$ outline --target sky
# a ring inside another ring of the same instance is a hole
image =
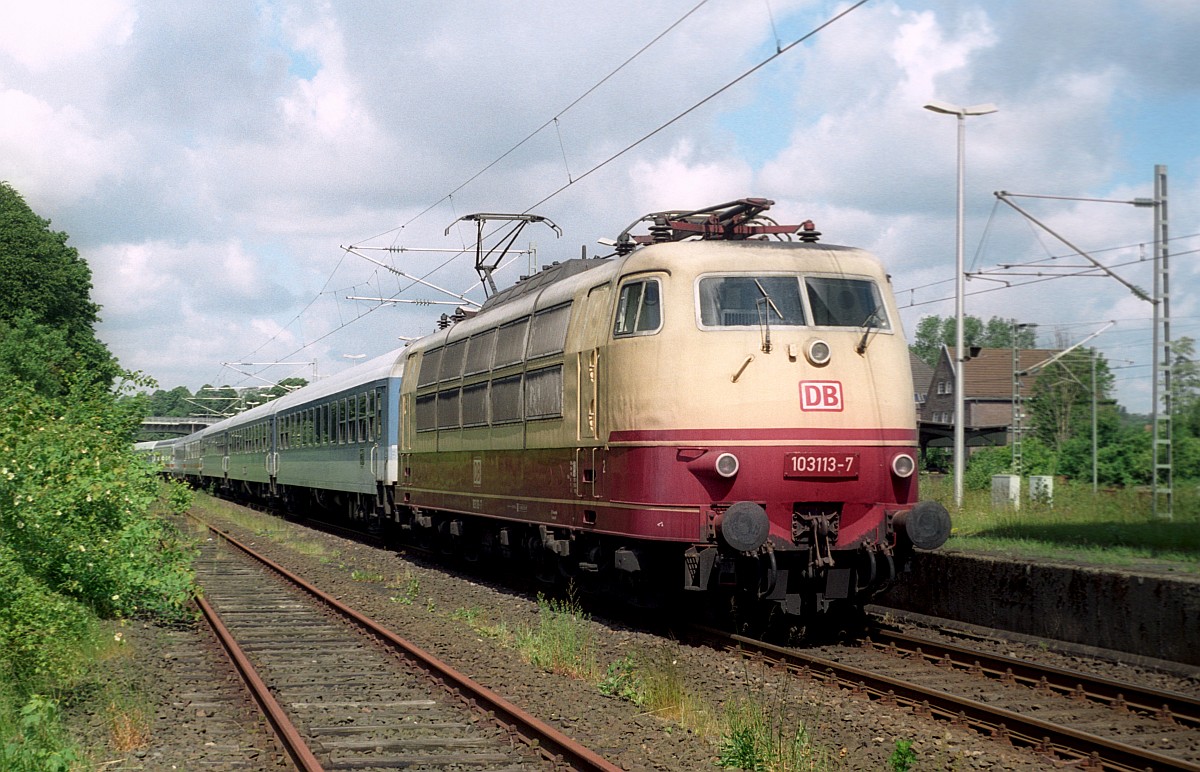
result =
[[[1116,320],[1091,342],[1114,368],[1117,399],[1132,412],[1150,412],[1153,307],[1125,285],[1153,291],[1154,211],[1127,202],[1153,196],[1156,164],[1167,169],[1171,338],[1199,337],[1196,254],[1200,245],[1200,4],[1190,0],[869,0],[861,5],[821,0],[422,2],[43,0],[0,3],[0,175],[91,264],[100,335],[125,368],[152,376],[161,387],[256,386],[293,376],[324,377],[432,331],[452,297],[395,271],[480,302],[485,293],[473,269],[474,225],[457,220],[475,212],[534,212],[561,227],[530,225],[515,244],[523,251],[496,273],[502,288],[541,263],[608,253],[601,243],[647,212],[698,208],[749,196],[771,198],[779,222],[815,221],[825,240],[876,252],[888,268],[909,336],[924,315],[954,315],[958,118],[922,109],[931,100],[998,110],[963,120],[965,313],[1036,324],[1040,347],[1071,346]],[[1010,199],[1119,277],[1077,276],[1085,260],[994,195],[1001,190],[1041,196]],[[350,298],[398,298],[404,304]]]

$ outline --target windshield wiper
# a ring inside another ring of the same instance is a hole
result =
[[[784,317],[771,297],[758,279],[754,277],[753,281],[763,297],[755,303],[763,338],[762,349],[763,353],[770,353],[772,349],[770,334],[770,328],[769,313],[764,306],[768,306],[783,322]]]
[[[774,311],[781,321],[785,318],[778,308],[769,294],[762,285],[758,278],[752,279],[770,308]]]
[[[879,329],[878,323],[882,321],[880,310],[880,306],[875,306],[859,326],[863,329],[863,334],[856,348],[856,353],[863,354],[867,348],[869,335],[874,330]]]

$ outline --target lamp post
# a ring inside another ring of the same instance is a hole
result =
[[[929,111],[957,116],[957,183],[955,297],[955,315],[956,321],[954,399],[954,481],[956,506],[961,509],[963,496],[963,481],[965,462],[964,429],[965,425],[964,374],[964,250],[964,174],[965,119],[968,116],[986,115],[997,111],[996,105],[988,103],[967,107],[961,107],[938,101],[932,101],[923,106]]]

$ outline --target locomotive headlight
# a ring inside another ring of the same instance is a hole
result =
[[[736,475],[739,469],[740,465],[738,458],[733,453],[723,452],[715,460],[714,468],[718,475],[724,478],[731,478]]]
[[[895,456],[892,461],[892,471],[897,477],[906,478],[912,475],[916,468],[916,464],[914,458],[910,455],[906,453],[900,453]]]
[[[818,366],[822,366],[828,363],[831,357],[831,350],[829,344],[821,339],[810,341],[807,347],[806,352],[807,359],[814,365]]]

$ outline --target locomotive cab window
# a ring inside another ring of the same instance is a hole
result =
[[[857,278],[809,276],[805,280],[814,325],[839,327],[870,328],[877,330],[891,330],[890,322],[877,285],[872,280]]]
[[[780,326],[804,326],[805,320],[799,277],[792,275],[744,275],[706,276],[700,278],[697,285],[700,323],[703,328]]]
[[[628,282],[621,287],[613,333],[617,337],[639,334],[650,334],[658,331],[662,325],[661,296],[659,282],[656,278]]]

